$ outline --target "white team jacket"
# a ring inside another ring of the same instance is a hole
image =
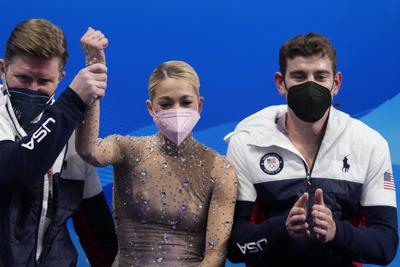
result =
[[[377,132],[367,126],[363,123],[332,107],[330,111],[327,127],[312,173],[308,180],[311,187],[324,187],[324,194],[330,195],[331,207],[335,207],[340,198],[350,199],[364,206],[389,206],[396,207],[396,198],[389,149],[386,140]],[[286,105],[268,107],[250,116],[239,123],[234,131],[225,136],[225,141],[229,143],[227,158],[236,166],[239,179],[238,201],[255,201],[258,192],[263,192],[263,196],[267,195],[271,199],[283,199],[289,194],[295,194],[299,197],[307,188],[307,182],[300,183],[294,190],[286,187],[291,181],[302,179],[307,180],[307,172],[310,168],[296,148],[292,144],[285,133]]]

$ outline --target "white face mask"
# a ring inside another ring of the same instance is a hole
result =
[[[167,138],[178,146],[179,146],[184,139],[190,134],[200,118],[199,111],[188,108],[179,108],[177,109],[172,109],[162,110],[156,113],[153,108],[154,115],[153,120],[158,127],[161,133],[165,135]]]

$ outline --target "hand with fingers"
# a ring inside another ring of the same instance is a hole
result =
[[[322,189],[318,188],[315,193],[315,204],[313,205],[311,214],[313,219],[314,225],[312,230],[314,234],[315,233],[317,238],[323,242],[327,242],[331,241],[335,237],[336,231],[336,225],[333,219],[332,213],[330,209],[325,206],[323,197],[323,193]]]
[[[104,64],[96,63],[89,66],[79,71],[79,72],[74,78],[72,82],[69,87],[76,92],[83,102],[90,106],[97,100],[101,98],[105,95],[105,91],[107,84],[107,68]]]
[[[104,97],[107,84],[107,68],[105,65],[105,55],[104,50],[108,45],[108,41],[102,32],[89,27],[81,39],[80,42],[85,54],[86,60],[86,68],[83,68],[75,77],[69,87],[78,94],[82,101],[88,105],[92,105],[97,100]]]
[[[105,55],[104,50],[108,45],[108,40],[101,31],[93,29],[90,26],[82,37],[80,41],[82,47],[86,58],[86,66],[97,63],[101,63],[105,64]]]
[[[310,234],[309,227],[307,220],[307,205],[309,197],[308,193],[306,192],[298,199],[290,211],[286,221],[286,229],[290,236],[294,239],[300,238]]]

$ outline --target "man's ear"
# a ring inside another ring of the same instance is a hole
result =
[[[334,85],[332,89],[332,96],[336,96],[338,93],[342,83],[343,76],[341,72],[336,72],[334,78]]]
[[[285,96],[286,96],[287,92],[286,87],[284,83],[284,77],[282,73],[281,72],[277,72],[274,74],[274,78],[275,84],[277,88],[280,95]]]
[[[67,71],[63,70],[60,75],[59,80],[60,83],[61,81],[66,75],[66,72]]]
[[[5,78],[5,63],[4,59],[0,59],[0,77],[4,82]]]

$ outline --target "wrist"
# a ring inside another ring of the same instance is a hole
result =
[[[85,64],[86,66],[90,66],[90,65],[98,63],[98,58],[96,57],[86,57]]]

